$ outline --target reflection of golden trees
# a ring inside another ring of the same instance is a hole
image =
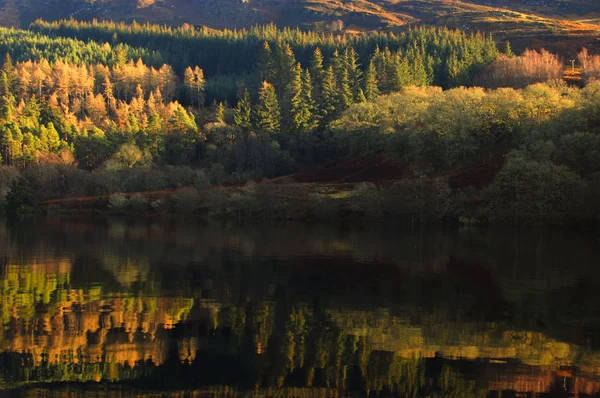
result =
[[[193,285],[174,277],[169,291],[150,261],[156,258],[174,258],[173,263],[186,265],[180,250],[145,253],[143,228],[132,231],[124,227],[109,238],[111,245],[124,245],[123,253],[113,247],[86,247],[100,260],[97,273],[106,280],[92,285],[72,282],[79,263],[72,259],[26,259],[25,265],[4,265],[0,279],[0,310],[4,327],[0,341],[0,350],[25,362],[23,373],[8,382],[75,380],[131,380],[156,370],[155,365],[173,366],[181,362],[191,369],[214,355],[251,368],[256,374],[248,385],[264,386],[311,385],[317,390],[289,389],[296,396],[336,396],[338,388],[363,388],[369,390],[392,390],[403,396],[477,396],[490,389],[543,392],[566,380],[570,391],[591,394],[599,391],[600,353],[533,330],[516,330],[502,323],[479,322],[459,310],[438,305],[428,312],[414,304],[423,293],[405,289],[407,302],[391,306],[364,306],[362,310],[349,310],[339,296],[332,293],[325,307],[313,306],[306,296],[297,297],[292,280],[304,269],[326,265],[292,260],[275,273],[258,265],[248,271],[246,262],[223,265],[223,256],[213,256],[203,264]],[[486,268],[502,286],[502,298],[519,303],[522,295],[540,295],[565,288],[561,273],[574,270],[551,269],[543,276],[550,281],[536,289],[532,283],[515,283],[534,279],[542,271],[521,266],[518,278],[503,269]],[[349,236],[341,240],[331,236],[328,246],[306,249],[316,253],[349,253],[324,274],[346,282],[341,272],[351,257],[397,258],[397,246],[369,242],[360,250],[338,246],[335,242],[358,242],[358,236]],[[458,263],[449,271],[443,261],[427,257],[426,250],[409,254],[417,241],[410,237],[400,244],[408,250],[402,260],[421,265],[420,273],[427,272],[435,262],[437,271],[463,273]],[[235,238],[188,234],[186,253],[196,263],[211,257],[208,248],[193,244],[200,240],[209,241],[208,247],[220,247],[224,238],[230,251]],[[294,250],[245,237],[253,246],[249,248],[242,235],[238,240],[254,257],[269,252],[286,259]],[[454,365],[456,359],[476,360],[486,377],[475,384]],[[432,362],[444,360],[443,370],[433,376],[425,371]],[[412,268],[401,275],[409,282],[418,280]],[[287,283],[293,291],[275,297],[275,291]],[[454,249],[447,237],[437,255]],[[368,295],[358,279],[356,300]],[[378,285],[399,289],[397,278]],[[524,255],[521,260],[525,264],[541,258]],[[172,272],[185,276],[187,271],[174,267]],[[242,396],[242,392],[230,389],[230,396]],[[129,247],[144,247],[130,253]],[[449,281],[448,290],[455,288]]]

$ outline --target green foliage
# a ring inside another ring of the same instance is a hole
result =
[[[255,126],[262,132],[272,134],[276,134],[280,133],[280,127],[281,117],[279,103],[274,86],[267,82],[263,82],[259,94],[259,101],[255,113]]]
[[[129,204],[129,199],[124,195],[121,193],[115,193],[110,196],[108,205],[109,209],[110,209],[117,212],[124,212],[127,208]]]
[[[528,158],[527,153],[520,151],[513,151],[507,158],[506,165],[498,175],[496,181],[496,185],[499,191],[497,200],[498,214],[508,215],[518,219],[523,218],[534,221],[542,219],[559,220],[564,217],[569,218],[581,208],[585,193],[586,187],[582,179],[576,174],[564,166],[555,165],[547,161],[537,161]]]
[[[5,197],[5,201],[6,213],[12,216],[20,214],[25,214],[33,211],[35,203],[34,202],[34,198],[28,182],[22,178],[11,182],[10,187]]]

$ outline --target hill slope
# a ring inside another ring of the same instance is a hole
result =
[[[499,40],[511,40],[517,50],[527,47],[547,47],[571,57],[570,50],[581,46],[600,47],[600,3],[595,0],[377,0],[30,0],[0,0],[0,24],[24,27],[39,17],[48,20],[71,18],[87,20],[94,18],[130,21],[134,20],[179,25],[186,23],[221,28],[245,27],[273,21],[280,26],[296,26],[324,31],[356,31],[382,29],[399,29],[410,24],[423,23],[467,30],[480,30],[494,33]]]

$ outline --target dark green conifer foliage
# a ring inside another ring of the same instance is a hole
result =
[[[316,128],[318,124],[318,116],[315,101],[313,97],[313,86],[310,72],[307,68],[302,75],[302,100],[305,107],[308,115],[305,128],[308,131],[312,130]]]
[[[378,81],[377,76],[377,72],[374,61],[371,60],[367,69],[365,76],[365,84],[364,95],[368,101],[374,101],[378,97],[379,93]]]
[[[510,41],[506,41],[505,43],[504,54],[509,57],[514,57],[515,55],[511,47]]]
[[[325,72],[324,67],[324,58],[321,50],[317,47],[313,52],[310,64],[310,69],[309,69],[313,84],[313,98],[318,102],[320,101],[323,82]]]
[[[259,51],[258,56],[257,66],[259,74],[261,81],[266,81],[273,82],[275,78],[275,65],[271,48],[268,42],[265,41]]]
[[[290,84],[290,130],[297,133],[306,129],[309,123],[311,115],[307,104],[305,103],[304,99],[302,76],[302,67],[297,63],[292,72],[292,80]]]
[[[248,132],[252,129],[252,103],[250,93],[245,89],[237,103],[236,107],[234,111],[234,124]]]
[[[335,76],[332,65],[328,67],[324,73],[322,91],[322,96],[319,108],[319,115],[322,125],[332,120],[335,115],[338,101],[337,100],[338,96]]]
[[[348,75],[354,100],[359,102],[360,93],[358,93],[362,90],[363,78],[363,72],[360,65],[359,60],[359,55],[352,46],[350,49],[346,51],[346,62],[348,73]]]
[[[271,134],[277,134],[280,132],[281,122],[281,114],[279,104],[274,86],[267,82],[264,81],[259,91],[259,100],[255,112],[255,125],[259,131]]]

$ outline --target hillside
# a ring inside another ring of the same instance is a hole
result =
[[[538,48],[545,46],[569,56],[572,48],[584,46],[593,47],[598,45],[598,32],[600,28],[600,4],[593,0],[451,0],[209,0],[43,0],[0,0],[0,25],[25,27],[38,18],[49,20],[69,18],[88,20],[95,18],[129,21],[133,20],[176,25],[187,23],[218,28],[229,27],[244,27],[273,21],[282,26],[296,26],[323,31],[358,31],[382,29],[400,29],[407,25],[423,23],[467,30],[480,30],[494,33],[499,40],[511,40],[517,50],[530,46]]]

